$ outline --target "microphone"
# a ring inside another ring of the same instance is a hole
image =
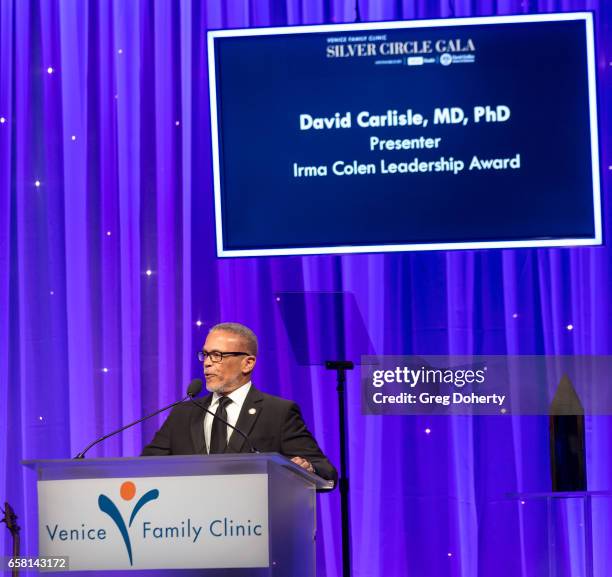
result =
[[[196,378],[190,382],[187,392],[187,396],[191,398],[197,396],[201,392],[203,385],[202,379]],[[182,399],[185,400],[187,399]]]
[[[124,426],[117,430],[105,435],[102,437],[96,440],[89,445],[82,451],[75,456],[74,459],[83,459],[85,455],[91,448],[105,440],[137,424],[173,407],[197,395],[202,389],[203,384],[201,379],[196,378],[191,381],[187,390],[187,395],[180,400],[158,410],[136,421]]]
[[[215,418],[219,419],[221,422],[235,431],[243,438],[248,445],[249,449],[251,453],[259,454],[259,452],[253,445],[246,434],[236,427],[218,415],[217,415],[201,404],[195,399],[192,397],[189,399],[202,410],[211,415]]]

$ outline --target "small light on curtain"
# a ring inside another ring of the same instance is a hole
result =
[[[34,183],[37,188],[41,186],[41,181],[37,180],[36,179],[35,183]]]
[[[54,70],[51,66],[47,68],[47,73],[49,74],[53,74]]]
[[[568,331],[572,331],[574,329],[574,325],[572,324],[568,324],[566,327],[566,328]]]
[[[151,269],[147,269],[145,273],[146,275],[146,276],[150,277],[153,274]]]
[[[3,116],[1,117],[0,118],[0,123],[3,124],[6,122],[6,118]]]

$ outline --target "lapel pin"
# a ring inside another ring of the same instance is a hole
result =
[[[248,412],[250,415],[254,415],[256,413],[256,409],[254,408],[250,408]]]

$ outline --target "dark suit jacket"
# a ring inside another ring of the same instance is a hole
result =
[[[299,407],[294,402],[261,392],[251,385],[240,413],[236,425],[249,439],[252,445],[260,452],[277,452],[289,457],[299,456],[309,461],[317,474],[323,478],[337,482],[337,471],[325,456],[303,421]],[[175,407],[153,439],[142,451],[142,456],[200,454],[206,454],[206,449],[203,424],[205,412],[190,400]],[[244,438],[234,431],[231,435],[225,453],[249,452],[249,447]],[[212,393],[197,401],[208,409],[212,400]],[[250,409],[256,409],[252,415]]]

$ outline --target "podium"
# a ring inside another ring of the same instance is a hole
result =
[[[106,573],[114,575],[119,571],[134,575],[181,575],[276,577],[310,577],[315,575],[316,491],[331,489],[334,484],[307,472],[278,453],[261,454],[234,454],[71,460],[47,460],[25,461],[25,465],[36,472],[38,500],[38,556],[66,559],[55,563],[51,570],[87,575]]]

